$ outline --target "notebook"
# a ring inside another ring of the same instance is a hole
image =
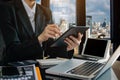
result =
[[[120,45],[113,54],[106,63],[102,64],[104,63],[100,63],[96,61],[91,61],[76,59],[72,59],[63,63],[57,65],[46,70],[46,72],[47,74],[60,76],[72,78],[76,79],[89,80],[95,80],[113,65],[113,64],[120,55]],[[88,67],[90,68],[86,69]],[[86,66],[86,68],[84,67]]]
[[[92,60],[96,61],[102,59],[104,59],[108,60],[109,56],[109,52],[111,41],[110,40],[100,39],[87,38],[84,45],[81,55],[76,55],[75,58],[85,59],[88,60]]]
[[[62,58],[51,58],[49,59],[37,59],[37,60],[39,63],[41,68],[49,68],[56,65],[60,63],[62,63],[70,59]]]

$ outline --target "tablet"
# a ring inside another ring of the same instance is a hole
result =
[[[72,36],[77,37],[78,33],[80,32],[82,34],[90,27],[82,26],[75,26],[77,27],[72,27],[70,28],[63,34],[57,39],[55,41],[51,46],[52,47],[62,46],[67,45],[64,41],[64,39],[72,35]]]

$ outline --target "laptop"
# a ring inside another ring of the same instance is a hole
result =
[[[108,61],[109,56],[109,52],[111,41],[109,40],[103,39],[99,39],[87,38],[84,45],[81,55],[77,55],[73,57],[83,59],[89,60],[93,60],[96,61],[102,59],[107,59]]]
[[[57,65],[46,70],[46,73],[52,75],[60,76],[65,77],[76,79],[89,80],[95,80],[113,65],[113,64],[120,55],[120,45],[113,54],[106,63],[102,64],[104,63],[100,63],[96,61],[91,61],[76,59],[72,59],[63,63]]]

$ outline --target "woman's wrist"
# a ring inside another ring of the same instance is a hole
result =
[[[44,41],[41,35],[39,37],[38,35],[38,40],[41,45],[43,41]]]

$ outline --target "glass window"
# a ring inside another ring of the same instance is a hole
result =
[[[36,0],[37,3],[41,4],[41,0]]]
[[[110,0],[86,0],[86,25],[90,27],[90,30],[89,30],[87,35],[90,37],[95,38],[110,38]]]
[[[54,22],[58,24],[59,22],[60,24],[61,20],[64,20],[68,22],[69,23],[75,23],[76,21],[76,0],[50,0],[50,8],[51,8],[54,20]]]

